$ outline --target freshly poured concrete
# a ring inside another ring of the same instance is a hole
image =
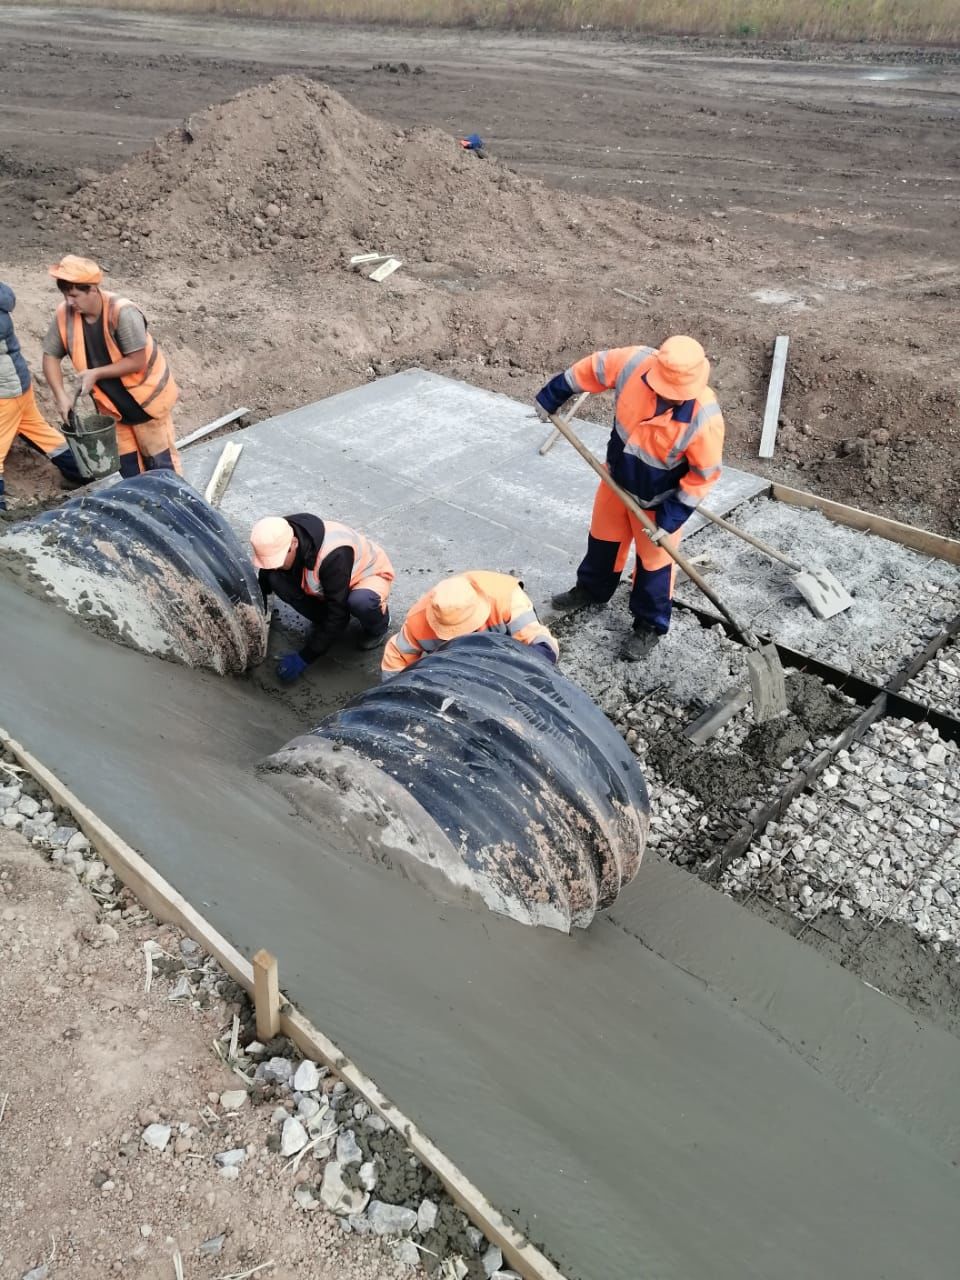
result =
[[[542,458],[537,450],[552,429],[538,420],[531,405],[418,369],[411,369],[279,416],[232,435],[245,447],[220,509],[244,539],[259,516],[308,510],[347,522],[378,540],[392,558],[398,575],[391,602],[396,617],[440,577],[471,568],[486,568],[519,575],[538,609],[546,606],[551,594],[572,585],[574,569],[584,553],[596,476],[563,440]],[[768,487],[764,479],[727,467],[709,502],[721,514]],[[223,438],[184,451],[185,475],[203,489],[223,448]],[[583,441],[602,457],[611,427],[583,421],[578,429]],[[703,516],[688,521],[688,534],[702,525]]]
[[[960,1044],[681,871],[650,861],[607,919],[572,939],[438,903],[377,867],[342,862],[253,775],[253,763],[303,728],[288,711],[244,682],[226,681],[149,659],[100,639],[45,604],[0,581],[5,676],[0,691],[0,724],[29,747],[248,953],[263,945],[278,952],[284,988],[415,1119],[488,1195],[544,1243],[571,1277],[610,1280],[806,1280],[811,1277],[954,1280],[959,1252]]]

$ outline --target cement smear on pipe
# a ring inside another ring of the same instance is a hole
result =
[[[103,641],[45,604],[0,581],[5,676],[0,691],[0,724],[37,754],[245,951],[266,945],[278,951],[284,988],[412,1116],[492,1199],[515,1216],[572,1277],[675,1280],[807,1280],[808,1276],[954,1278],[960,1242],[958,1150],[960,1142],[960,1044],[681,871],[651,859],[611,913],[580,936],[564,937],[444,904],[375,867],[344,861],[255,777],[254,763],[306,727],[246,681],[229,681],[146,658]]]

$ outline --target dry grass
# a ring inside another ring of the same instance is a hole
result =
[[[99,0],[100,7],[288,19],[318,19],[348,22],[557,31],[604,30],[659,34],[735,36],[747,38],[833,40],[952,44],[960,40],[960,5],[957,0],[135,0]]]

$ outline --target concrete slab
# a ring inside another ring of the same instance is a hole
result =
[[[263,513],[311,510],[353,523],[379,540],[393,559],[399,575],[393,597],[394,614],[399,616],[435,579],[462,569],[484,567],[519,574],[538,608],[544,608],[553,592],[569,585],[583,552],[596,478],[563,441],[543,458],[537,453],[547,431],[528,404],[419,369],[411,369],[275,417],[236,434],[246,447],[221,508],[242,537]],[[727,467],[711,498],[711,508],[722,514],[768,487],[763,478]],[[183,455],[186,474],[199,487],[207,482],[224,443],[224,438],[192,447]],[[609,432],[604,427],[584,422],[581,436],[602,457]],[[703,522],[695,515],[689,525],[692,532]]]

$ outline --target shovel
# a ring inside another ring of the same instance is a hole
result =
[[[785,676],[775,645],[771,642],[763,645],[755,635],[742,625],[687,559],[664,542],[658,543],[727,620],[751,651],[746,656],[752,696],[754,721],[762,723],[787,711]],[[630,494],[616,483],[605,468],[583,444],[565,420],[553,413],[549,420],[617,496],[648,532],[656,531],[655,523]]]
[[[825,621],[852,606],[853,599],[835,576],[828,570],[822,568],[804,567],[781,552],[701,505],[697,509],[700,514],[716,525],[747,542],[768,556],[785,564],[795,572],[794,584],[817,618]]]

